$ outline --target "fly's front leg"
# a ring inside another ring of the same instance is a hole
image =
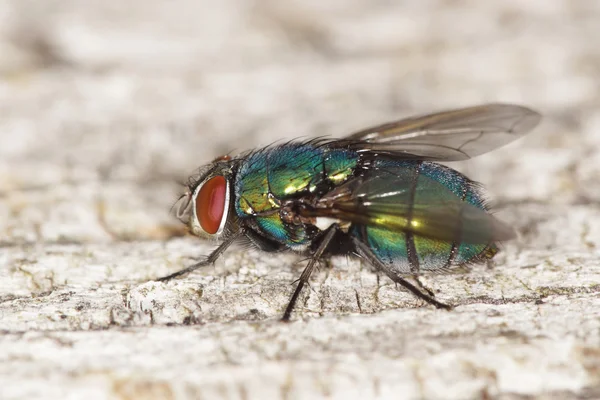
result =
[[[204,259],[188,267],[176,272],[166,276],[157,279],[157,281],[164,282],[180,276],[191,272],[199,268],[213,264],[225,251],[239,236],[239,234],[231,237],[227,239],[222,243],[210,254]]]
[[[337,223],[329,227],[325,234],[322,241],[316,251],[315,251],[301,275],[298,281],[298,284],[285,310],[282,320],[286,322],[290,320],[291,315],[299,296],[305,284],[307,284],[315,266],[329,245],[331,241],[339,229]]]

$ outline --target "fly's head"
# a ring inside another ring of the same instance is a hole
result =
[[[188,226],[192,234],[205,239],[219,239],[237,231],[238,227],[233,208],[233,184],[236,161],[228,156],[223,156],[216,159],[210,164],[200,169],[198,175],[191,177],[185,191],[174,205],[176,217]]]

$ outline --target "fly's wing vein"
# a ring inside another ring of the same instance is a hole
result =
[[[488,104],[484,105],[435,113],[422,116],[408,118],[359,131],[339,141],[340,145],[354,150],[384,153],[405,159],[416,159],[446,161],[456,161],[469,159],[507,144],[523,136],[535,127],[541,119],[540,114],[526,107],[509,104]]]
[[[356,178],[333,190],[319,199],[315,206],[301,211],[302,215],[308,217],[329,217],[356,224],[402,232],[411,232],[417,235],[452,242],[475,244],[485,244],[512,239],[514,235],[513,229],[482,209],[462,200],[441,183],[420,174],[417,185],[413,185],[410,177],[386,175],[382,176],[374,175]]]

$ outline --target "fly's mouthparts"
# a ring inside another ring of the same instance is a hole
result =
[[[191,215],[192,203],[192,193],[188,191],[181,195],[176,202],[173,207],[175,208],[175,215],[177,219],[186,224],[188,223]]]

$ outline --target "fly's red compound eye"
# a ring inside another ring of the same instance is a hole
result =
[[[224,176],[215,176],[204,183],[197,194],[195,201],[196,215],[201,228],[207,233],[212,235],[217,233],[222,225],[222,221],[228,200],[227,191],[227,182]]]

